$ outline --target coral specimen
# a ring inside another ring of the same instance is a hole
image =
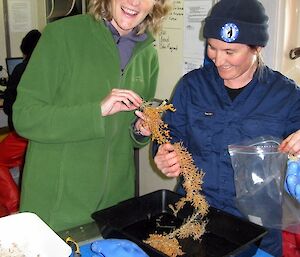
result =
[[[174,206],[169,206],[173,211],[174,215],[177,215],[178,211],[183,208],[188,201],[194,209],[193,214],[185,220],[183,224],[179,228],[175,229],[169,233],[162,234],[151,234],[148,239],[144,241],[156,249],[171,257],[179,256],[184,254],[179,243],[178,239],[183,239],[191,236],[195,240],[199,240],[204,233],[207,220],[205,220],[205,216],[207,215],[209,206],[205,198],[201,193],[204,173],[202,170],[198,170],[194,163],[192,156],[184,146],[182,142],[174,143],[175,151],[180,160],[181,174],[183,177],[183,186],[186,192],[186,196],[182,197]],[[152,141],[157,141],[158,144],[170,143],[171,136],[167,124],[165,124],[161,118],[161,114],[167,110],[176,111],[172,104],[167,104],[165,103],[155,107],[150,104],[145,103],[141,108],[145,117],[145,123],[144,125],[148,127],[152,133],[151,137]]]

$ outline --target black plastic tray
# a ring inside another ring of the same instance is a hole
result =
[[[176,193],[168,190],[160,190],[142,196],[133,198],[120,203],[112,207],[92,213],[92,218],[96,221],[101,233],[104,238],[115,238],[128,239],[136,243],[151,257],[166,257],[166,255],[149,246],[149,245],[142,242],[152,233],[159,232],[169,232],[172,228],[180,226],[183,222],[192,212],[192,208],[187,206],[174,217],[172,210],[168,207],[169,203],[173,205],[182,197]],[[245,220],[241,219],[217,209],[210,207],[208,217],[208,223],[206,227],[206,232],[202,237],[201,241],[195,241],[191,238],[179,240],[186,257],[217,257],[234,256],[250,249],[250,245],[258,241],[267,233],[265,228]],[[254,256],[252,249],[247,256]],[[155,221],[159,218],[159,224]]]

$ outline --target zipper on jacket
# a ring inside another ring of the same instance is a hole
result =
[[[121,68],[120,73],[120,81],[118,87],[120,89],[124,82],[124,76],[127,72],[127,71],[132,63],[134,59],[143,49],[147,47],[154,42],[154,40],[150,41],[149,39],[149,42],[145,42],[145,43],[140,46],[141,47],[135,48],[133,50],[132,55],[129,60],[127,64],[123,70]],[[147,41],[147,39],[145,40]]]

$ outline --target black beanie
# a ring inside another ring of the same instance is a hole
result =
[[[38,30],[34,29],[34,30],[29,31],[22,40],[20,47],[21,50],[23,54],[24,54],[28,57],[30,57],[41,35],[41,34]]]
[[[206,38],[213,38],[221,40],[228,43],[239,43],[257,46],[266,46],[269,37],[268,32],[268,17],[262,4],[257,0],[222,0],[215,5],[214,5],[209,16],[205,20],[203,35]]]

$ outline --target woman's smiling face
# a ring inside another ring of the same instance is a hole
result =
[[[134,28],[139,25],[152,10],[155,2],[155,0],[112,0],[112,9],[113,17],[112,22],[113,26],[117,29],[120,35],[125,35],[129,33]]]
[[[225,85],[233,88],[237,88],[245,86],[252,78],[257,66],[257,52],[261,50],[261,46],[256,49],[253,49],[249,46],[245,44],[233,43],[227,43],[217,39],[209,38],[207,42],[208,42],[207,53],[208,57],[213,61],[218,71],[220,77],[225,81]],[[231,85],[236,85],[233,87],[229,86]],[[240,87],[236,87],[237,84]]]

